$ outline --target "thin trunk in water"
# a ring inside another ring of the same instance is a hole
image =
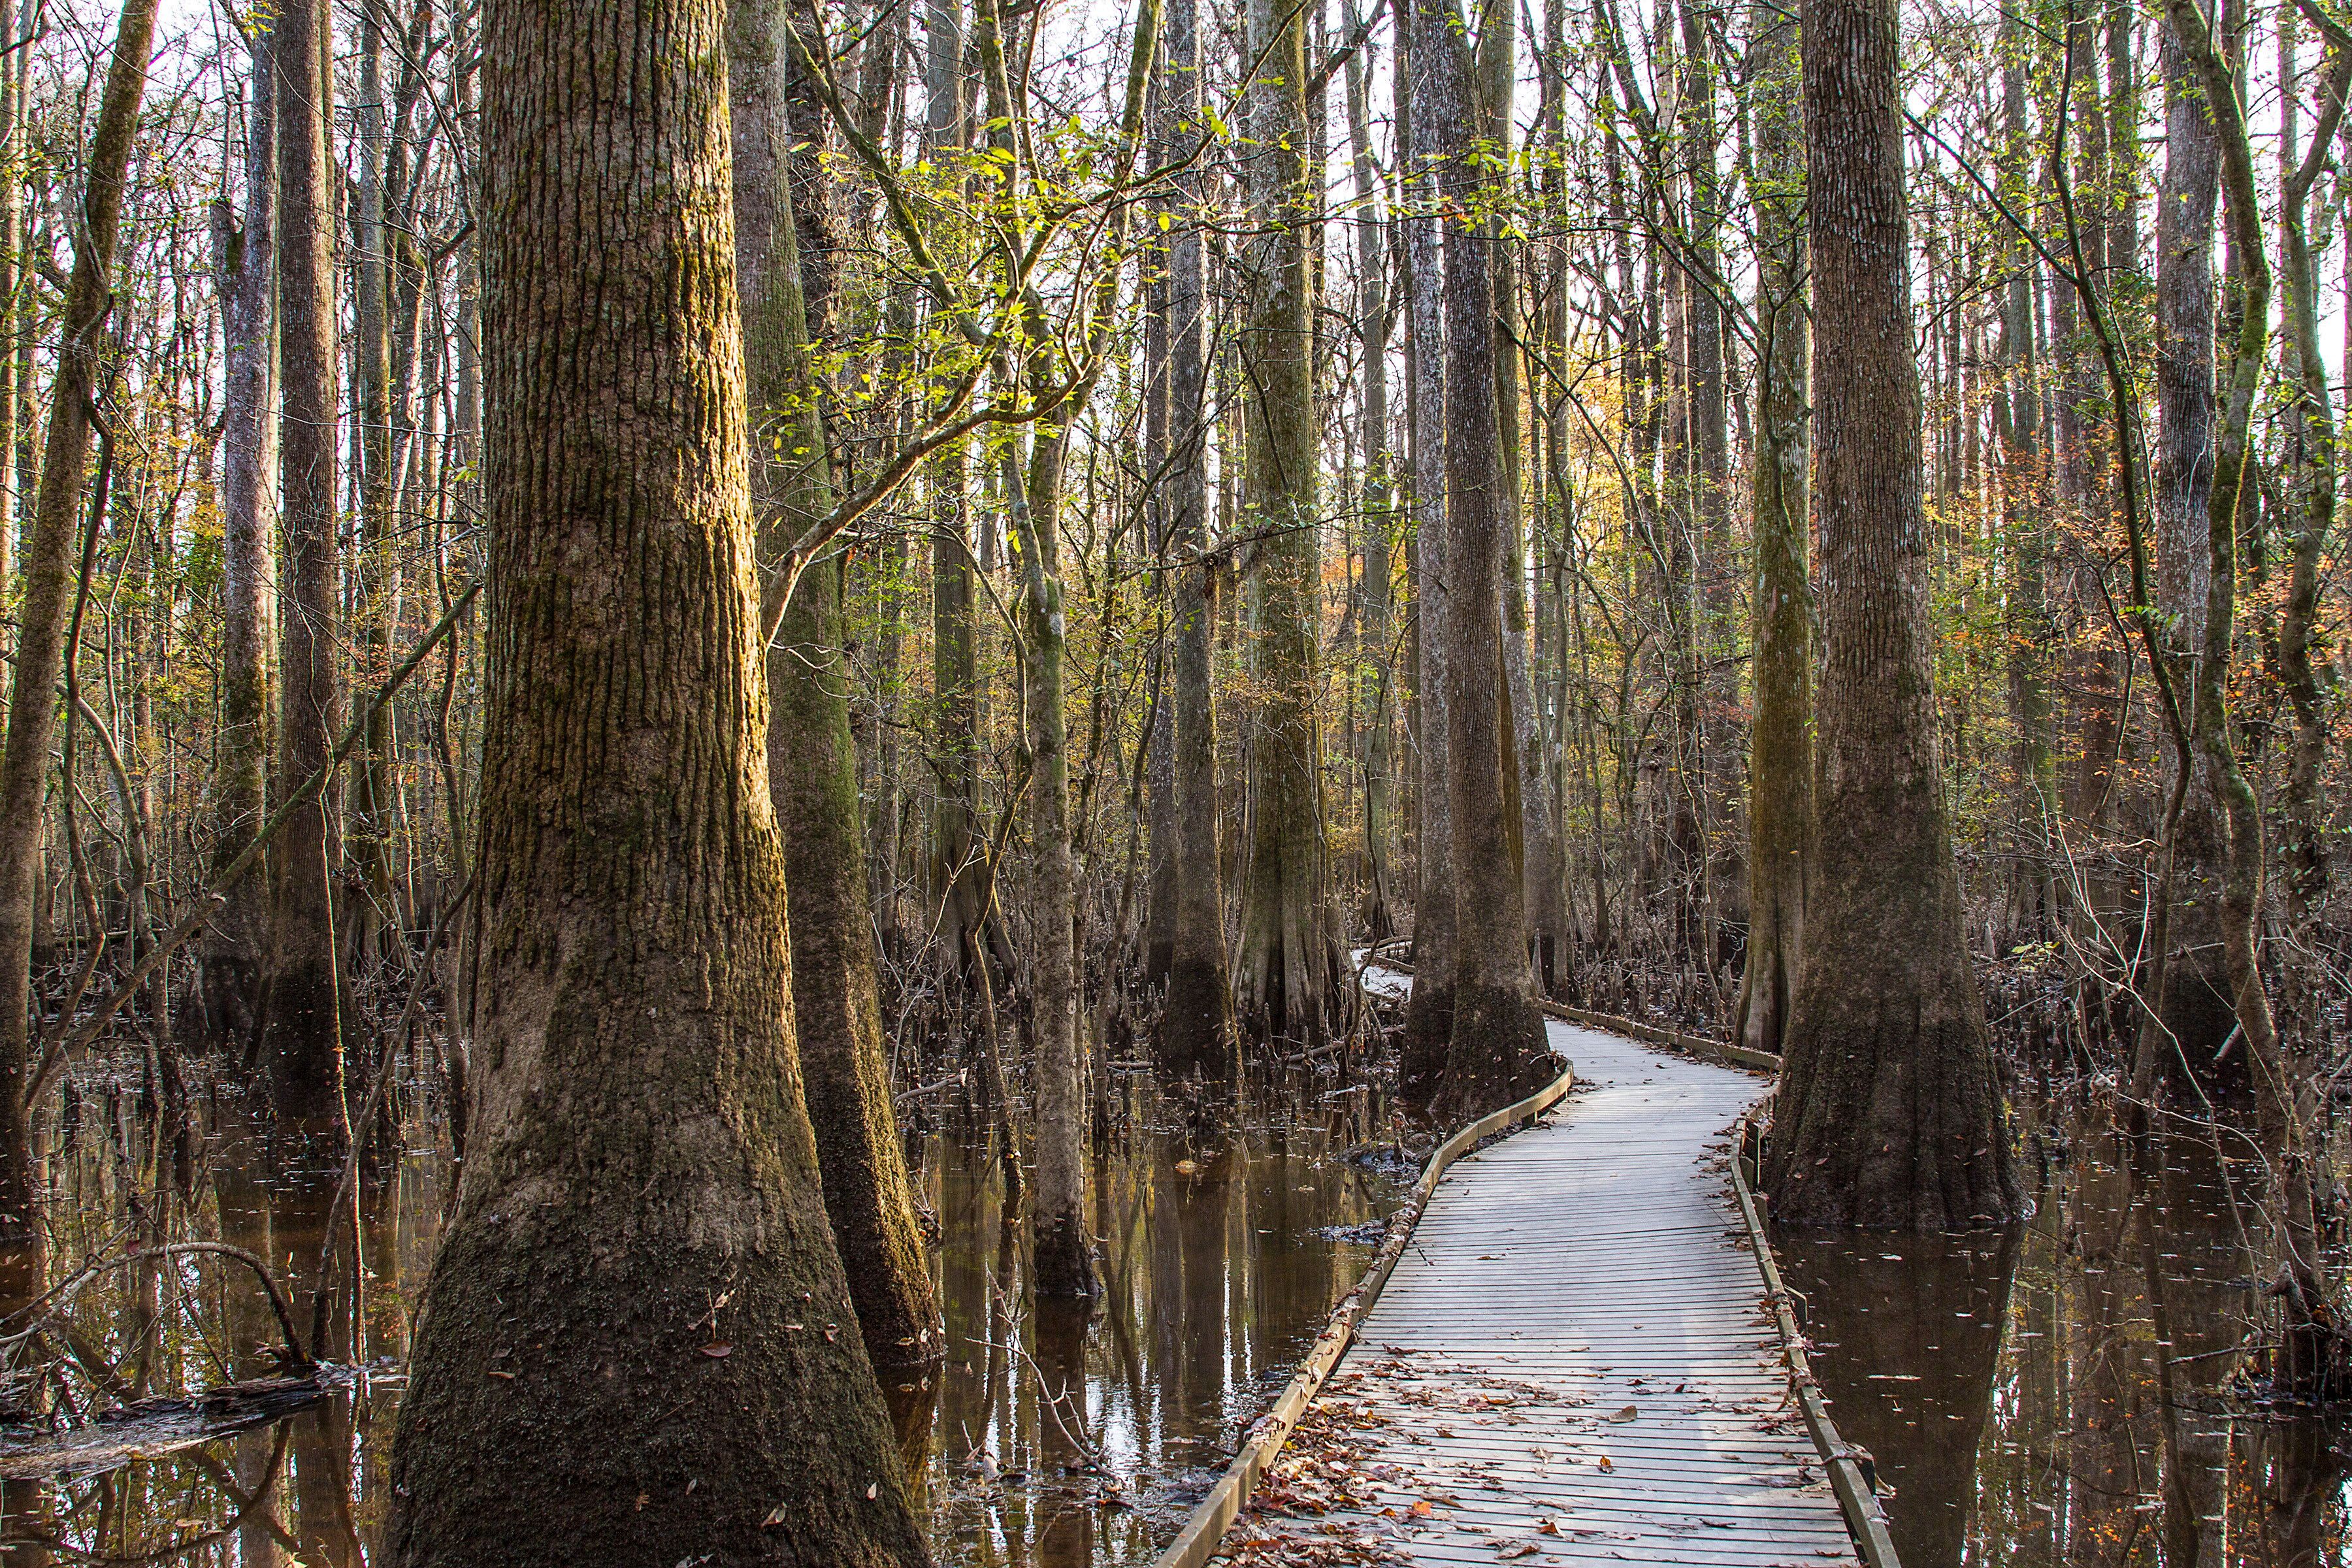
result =
[[[773,809],[731,217],[723,0],[587,0],[554,28],[535,6],[492,0],[483,20],[488,98],[483,184],[490,656],[476,920],[480,975],[474,1004],[478,1111],[459,1194],[427,1287],[393,1458],[389,1559],[411,1566],[672,1562],[687,1548],[717,1565],[793,1562],[908,1568],[928,1560],[827,1222],[793,1037],[784,857]],[[627,61],[630,91],[610,91],[612,60]]]
[[[2233,1005],[2253,1080],[2258,1128],[2273,1167],[2266,1197],[2279,1262],[2269,1292],[2282,1302],[2285,1330],[2272,1371],[2280,1391],[2301,1398],[2341,1394],[2347,1361],[2343,1330],[2336,1321],[2322,1227],[2321,1194],[2327,1190],[2326,1149],[2316,1127],[2316,1072],[2277,1032],[2261,972],[2258,937],[2265,860],[2259,801],[2237,763],[2228,695],[2235,609],[2236,539],[2252,485],[2252,423],[2267,347],[2272,277],[2262,232],[2262,207],[2250,137],[2230,68],[2192,0],[2167,0],[2168,16],[2215,121],[2235,284],[2224,312],[2235,334],[2221,381],[2208,526],[2210,559],[2202,642],[2193,688],[2191,731],[2200,760],[2210,767],[2228,832],[2221,878],[2219,919]]]
[[[273,794],[289,794],[323,767],[343,722],[339,658],[342,634],[335,515],[338,464],[332,203],[330,194],[329,85],[322,63],[330,28],[328,0],[289,0],[278,12],[275,29],[276,120],[280,212],[279,310],[281,337],[280,488],[289,590],[280,619],[279,732]],[[290,1118],[332,1116],[341,1092],[341,1002],[331,893],[331,786],[289,816],[275,844],[271,931],[261,1014],[261,1047],[277,1107]]]
[[[1212,678],[1216,570],[1207,556],[1207,311],[1204,236],[1200,226],[1207,202],[1206,177],[1189,173],[1178,185],[1189,209],[1171,230],[1168,259],[1169,350],[1167,395],[1170,411],[1169,547],[1172,578],[1170,604],[1172,677],[1164,700],[1172,708],[1172,768],[1178,879],[1160,1056],[1175,1070],[1226,1078],[1236,1067],[1236,1038],[1223,920],[1223,885],[1216,766],[1216,720]],[[1201,93],[1197,0],[1171,0],[1167,9],[1165,93],[1171,116],[1180,122],[1197,112]]]
[[[2179,690],[2190,693],[2204,640],[2211,563],[2207,534],[2214,479],[2216,291],[2211,258],[2220,174],[2220,141],[2193,64],[2173,29],[2167,27],[2161,47],[2166,99],[2166,162],[2158,204],[2154,384],[2158,411],[2152,486],[2157,538],[2157,595],[2168,629],[2166,656]],[[2161,994],[2157,1000],[2167,1047],[2158,1068],[2181,1081],[2201,1081],[2214,1070],[2216,1057],[2237,1026],[2219,920],[2228,832],[2210,767],[2191,751],[2187,788],[2164,854],[2169,863],[2170,900]],[[2166,791],[2179,789],[2182,759],[2168,746]]]
[[[275,453],[271,418],[276,228],[275,101],[271,77],[272,33],[256,22],[248,37],[242,218],[221,197],[213,209],[215,270],[222,304],[226,356],[221,486],[223,603],[220,725],[213,816],[215,872],[240,852],[263,818],[268,761],[271,695],[268,642],[275,583],[269,513],[269,467]],[[206,931],[200,955],[203,1016],[214,1041],[252,1048],[268,914],[265,879],[248,877],[231,889]]]
[[[36,1064],[29,1060],[32,956],[36,907],[41,889],[45,785],[48,775],[67,626],[76,579],[86,468],[93,435],[91,413],[127,172],[146,83],[157,0],[124,0],[89,154],[72,269],[58,329],[57,358],[40,479],[24,553],[5,757],[0,761],[0,1238],[37,1237],[39,1176],[31,1154],[31,1108],[25,1099]]]

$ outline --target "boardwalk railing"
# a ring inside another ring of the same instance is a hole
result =
[[[1357,1328],[1377,1301],[1439,1181],[1459,1158],[1496,1133],[1530,1123],[1567,1094],[1575,1082],[1572,1066],[1544,1090],[1457,1131],[1433,1153],[1407,1202],[1391,1219],[1381,1251],[1367,1272],[1339,1305],[1273,1408],[1252,1426],[1241,1450],[1153,1568],[1200,1568],[1211,1560],[1263,1474],[1353,1342]],[[1740,1117],[1730,1166],[1737,1201],[1781,1342],[1791,1392],[1829,1478],[1849,1531],[1867,1568],[1902,1568],[1864,1452],[1843,1441],[1806,1359],[1803,1339],[1757,1207],[1746,1163],[1761,1140],[1760,1105]],[[1779,1056],[1538,998],[1541,1011],[1561,1019],[1740,1068],[1778,1073]],[[1411,964],[1382,957],[1366,964],[1412,975]]]
[[[1469,1124],[1451,1136],[1432,1153],[1406,1202],[1391,1219],[1381,1247],[1369,1269],[1339,1305],[1275,1405],[1252,1426],[1242,1447],[1207,1497],[1196,1507],[1179,1537],[1157,1558],[1154,1568],[1199,1568],[1210,1560],[1268,1464],[1273,1460],[1353,1341],[1358,1325],[1373,1306],[1408,1244],[1423,1208],[1449,1167],[1488,1138],[1531,1122],[1568,1094],[1576,1080],[1571,1064],[1549,1084],[1533,1095]]]

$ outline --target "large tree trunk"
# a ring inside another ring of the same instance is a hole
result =
[[[1253,536],[1253,675],[1259,689],[1248,757],[1251,825],[1234,990],[1247,1026],[1258,1039],[1318,1042],[1337,1026],[1342,962],[1333,924],[1321,784],[1319,716],[1320,562],[1309,234],[1316,210],[1304,160],[1307,141],[1304,11],[1281,0],[1251,0],[1251,38],[1268,51],[1249,93],[1247,181],[1255,235],[1240,263],[1248,302],[1238,344],[1247,394],[1243,528]]]
[[[1538,1088],[1554,1071],[1528,970],[1516,736],[1506,670],[1503,574],[1508,567],[1507,474],[1499,442],[1491,253],[1497,241],[1477,222],[1456,217],[1444,229],[1446,563],[1450,581],[1444,630],[1449,677],[1446,779],[1455,837],[1454,959],[1448,1051],[1433,1100],[1444,1114],[1481,1115]],[[1415,0],[1412,20],[1413,143],[1417,154],[1437,163],[1439,187],[1454,213],[1477,211],[1483,181],[1472,160],[1475,119],[1459,11],[1451,0]]]
[[[2011,1216],[2019,1204],[1983,1009],[1967,952],[1939,765],[1927,602],[1927,537],[1921,493],[1920,395],[1911,312],[1894,0],[1824,0],[1806,8],[1802,43],[1814,336],[1815,505],[1822,552],[1824,650],[1819,707],[1819,879],[1811,900],[1766,1177],[1778,1215],[1800,1223],[1952,1228]]]
[[[731,220],[723,0],[592,0],[554,28],[538,7],[498,0],[487,7],[484,162],[487,484],[492,592],[478,897],[477,1118],[456,1208],[427,1287],[393,1462],[392,1560],[411,1565],[671,1562],[918,1564],[927,1561],[825,1215],[793,1038],[784,862],[772,806]]]
[[[243,209],[241,222],[223,196],[214,207],[215,286],[221,294],[226,356],[221,484],[223,605],[220,718],[213,816],[215,873],[242,851],[263,818],[269,752],[270,692],[268,646],[275,587],[269,504],[269,467],[275,453],[271,416],[276,231],[275,107],[271,33],[263,23],[249,23]],[[266,881],[248,877],[231,889],[207,929],[200,954],[203,1014],[207,1035],[217,1042],[253,1046],[267,919]]]
[[[1207,295],[1201,212],[1207,199],[1204,176],[1189,174],[1179,186],[1192,208],[1171,234],[1168,259],[1170,469],[1167,479],[1172,587],[1170,605],[1172,678],[1164,700],[1171,708],[1173,816],[1178,878],[1160,1058],[1173,1071],[1228,1078],[1236,1065],[1236,1040],[1225,939],[1216,767],[1216,722],[1212,679],[1215,568],[1207,556]],[[1165,95],[1171,119],[1180,124],[1197,113],[1201,95],[1198,16],[1196,0],[1171,0],[1167,9]]]
[[[771,785],[785,852],[791,921],[794,1027],[826,1205],[870,1359],[879,1366],[925,1363],[941,1352],[938,1312],[895,1120],[869,918],[856,750],[850,731],[848,668],[840,630],[844,565],[834,553],[810,566],[793,593],[793,544],[824,521],[833,504],[833,482],[803,310],[782,87],[787,68],[781,0],[733,0],[729,17],[729,66],[736,251],[752,434],[754,505],[763,532],[763,614],[782,616],[766,660],[771,699],[768,757]]]
[[[1813,846],[1811,605],[1808,575],[1808,326],[1804,311],[1804,152],[1797,19],[1759,5],[1748,58],[1749,79],[1756,86],[1753,174],[1758,214],[1756,452],[1752,467],[1756,566],[1753,646],[1754,712],[1749,770],[1748,937],[1734,1038],[1749,1049],[1780,1053],[1802,949]]]
[[[280,489],[289,590],[280,628],[279,734],[274,795],[289,795],[326,764],[341,719],[341,598],[337,569],[336,516],[338,453],[334,339],[336,323],[328,146],[329,89],[323,66],[330,21],[327,0],[289,0],[278,12],[274,46],[281,236],[279,274],[281,395]],[[262,1050],[280,1114],[299,1118],[331,1117],[341,1091],[341,997],[333,921],[331,785],[289,816],[276,842],[270,942],[261,1012]]]
[[[145,87],[156,9],[155,0],[124,0],[90,146],[72,271],[61,317],[42,469],[21,570],[14,681],[7,714],[7,747],[0,766],[0,1240],[37,1235],[38,1180],[31,1146],[31,979],[36,904],[40,895],[46,813],[43,808],[75,568],[92,427],[91,411],[127,170]]]

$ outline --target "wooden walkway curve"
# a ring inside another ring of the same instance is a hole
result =
[[[1526,1130],[1459,1160],[1434,1190],[1342,1361],[1229,1531],[1199,1531],[1192,1559],[1243,1563],[1673,1563],[1695,1568],[1856,1563],[1855,1543],[1800,1404],[1728,1173],[1734,1125],[1764,1088],[1757,1076],[1555,1021],[1550,1043],[1575,1065],[1576,1089]]]

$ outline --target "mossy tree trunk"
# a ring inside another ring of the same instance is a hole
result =
[[[215,872],[241,852],[264,816],[271,701],[268,643],[275,592],[268,474],[274,446],[271,415],[277,226],[272,33],[264,19],[248,21],[243,209],[237,215],[225,197],[215,200],[213,216],[215,274],[221,294],[226,350],[221,489],[223,596],[219,756],[213,814]],[[200,952],[202,1010],[206,1032],[215,1041],[253,1047],[268,909],[264,879],[247,878],[227,891],[225,904],[207,928]]]
[[[492,0],[485,14],[484,229],[486,460],[491,587],[474,1014],[476,1118],[457,1203],[427,1286],[393,1459],[391,1560],[415,1565],[677,1562],[912,1566],[927,1559],[827,1221],[793,1036],[784,859],[773,809],[732,227],[724,0],[592,0],[554,12],[530,0]]]
[[[893,1110],[868,909],[856,752],[850,728],[848,666],[842,637],[843,562],[831,545],[791,592],[794,545],[823,524],[835,500],[818,388],[812,370],[782,89],[787,66],[783,0],[733,0],[729,16],[729,65],[736,252],[751,425],[753,498],[762,533],[764,616],[782,616],[768,651],[770,781],[784,845],[793,943],[792,979],[795,1032],[825,1202],[870,1358],[879,1366],[926,1363],[942,1352],[938,1313]]]
[[[290,794],[324,766],[343,721],[340,661],[343,630],[337,542],[339,431],[335,366],[336,309],[329,142],[331,89],[323,66],[331,22],[327,0],[289,0],[278,10],[274,32],[277,140],[279,192],[280,488],[288,594],[279,621],[279,731],[272,795]],[[289,816],[273,847],[272,917],[261,1016],[261,1047],[275,1104],[289,1118],[322,1119],[335,1116],[342,1088],[340,992],[332,899],[334,788],[331,785]]]
[[[1949,1228],[2010,1218],[2019,1200],[1983,1009],[1963,938],[1958,881],[1941,781],[1929,654],[1919,391],[1910,302],[1895,7],[1891,0],[1822,0],[1806,8],[1802,34],[1810,260],[1813,292],[1814,504],[1822,544],[1823,652],[1818,709],[1819,878],[1810,902],[1766,1178],[1777,1215],[1796,1223]]]
[[[1308,142],[1305,10],[1284,0],[1252,0],[1250,37],[1265,53],[1249,90],[1247,190],[1255,233],[1239,261],[1246,310],[1237,343],[1247,394],[1243,530],[1252,536],[1252,657],[1258,693],[1249,753],[1250,826],[1234,991],[1245,1026],[1256,1039],[1319,1043],[1337,1027],[1343,963],[1334,926],[1322,793],[1319,714],[1321,563],[1309,232],[1316,209],[1304,159]]]
[[[38,1237],[39,1179],[31,1144],[31,983],[36,910],[42,887],[45,786],[48,776],[68,620],[72,598],[93,426],[91,413],[127,172],[145,89],[156,13],[156,0],[124,0],[89,152],[72,268],[58,328],[57,358],[39,481],[20,566],[13,683],[7,710],[6,752],[0,763],[0,1240]]]
[[[1811,640],[1808,549],[1808,328],[1804,293],[1804,158],[1798,20],[1759,5],[1747,65],[1755,85],[1752,177],[1758,212],[1756,449],[1752,468],[1755,601],[1752,643],[1754,702],[1748,784],[1748,936],[1734,1037],[1748,1049],[1780,1052],[1802,950],[1813,846]]]

